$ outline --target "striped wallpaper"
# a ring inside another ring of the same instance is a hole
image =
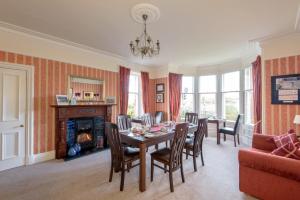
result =
[[[151,112],[159,111],[163,111],[164,113],[164,120],[168,120],[169,118],[169,88],[168,77],[163,77],[165,78],[151,79],[150,82],[150,108]],[[164,99],[164,103],[156,103],[156,84],[159,84],[162,83],[165,85]]]
[[[300,55],[296,56],[293,56],[274,59],[265,61],[265,83],[266,87],[265,96],[266,105],[265,110],[265,128],[264,133],[267,134],[277,135],[281,134],[286,133],[289,128],[294,128],[299,135],[300,131],[300,126],[295,126],[293,123],[294,116],[297,114],[300,115],[300,105],[271,105],[271,76],[277,75],[281,75],[292,74],[300,73]]]
[[[34,143],[34,153],[36,154],[54,150],[54,139],[55,133],[54,126],[54,109],[49,106],[55,102],[55,94],[67,94],[68,80],[68,76],[71,75],[85,77],[95,78],[104,80],[105,94],[108,96],[116,96],[118,103],[119,83],[119,76],[117,72],[106,71],[90,67],[67,63],[35,57],[18,54],[4,51],[0,51],[0,61],[4,62],[21,64],[34,66]],[[118,112],[118,107],[114,107],[113,110],[112,120],[115,120]]]

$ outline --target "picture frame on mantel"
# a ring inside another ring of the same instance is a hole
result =
[[[164,84],[162,83],[158,84],[156,84],[156,93],[163,93],[165,89]]]
[[[274,104],[300,104],[300,74],[290,74],[288,75],[272,76],[271,79],[271,103]]]
[[[57,105],[69,105],[69,103],[67,95],[56,95],[56,99]]]

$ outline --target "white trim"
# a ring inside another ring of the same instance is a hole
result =
[[[34,66],[29,65],[13,64],[4,62],[0,62],[1,67],[9,69],[21,70],[26,71],[26,100],[26,126],[25,134],[26,132],[25,143],[25,165],[26,165],[30,164],[30,160],[33,155],[33,144],[34,146],[33,140],[34,136],[33,133],[33,129],[34,123],[33,125],[34,114],[33,110],[34,100],[34,80],[33,76],[34,70]]]
[[[294,27],[296,31],[300,31],[300,4],[298,7],[295,23],[295,27]]]
[[[55,152],[54,150],[52,151],[46,152],[38,154],[35,154],[30,157],[29,164],[34,164],[47,161],[50,160],[56,159],[55,158]]]

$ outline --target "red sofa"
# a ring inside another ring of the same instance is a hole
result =
[[[241,149],[238,156],[239,162],[239,187],[242,192],[260,199],[267,200],[300,200],[300,161],[298,160],[272,155],[270,154],[276,147],[274,142],[271,136],[258,134],[254,134],[253,138],[252,149]]]

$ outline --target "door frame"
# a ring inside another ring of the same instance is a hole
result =
[[[33,131],[34,123],[33,125],[34,114],[33,110],[34,100],[34,66],[32,65],[16,64],[14,63],[0,62],[0,67],[2,68],[16,70],[21,70],[26,72],[26,102],[25,125],[26,123],[25,130],[25,165],[29,165],[34,163],[34,148],[33,150],[34,144],[34,138]]]

